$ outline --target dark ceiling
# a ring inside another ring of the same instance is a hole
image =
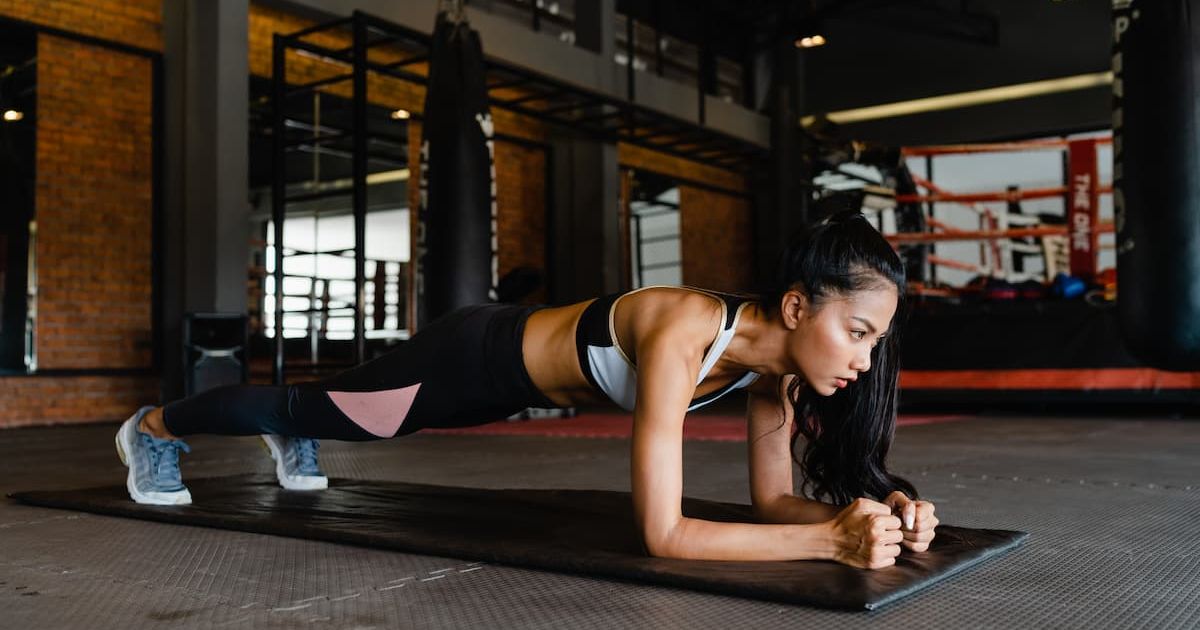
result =
[[[813,111],[826,111],[1107,70],[1110,65],[1110,8],[1108,0],[973,0],[962,3],[978,15],[994,16],[997,26],[995,41],[990,43],[938,35],[930,31],[916,31],[901,23],[882,22],[849,15],[826,21],[824,30],[830,44],[803,52],[807,81],[806,105]]]
[[[656,19],[662,31],[691,42],[704,42],[722,56],[745,62],[780,42],[792,42],[797,36],[819,31],[829,42],[823,47],[799,51],[802,108],[805,113],[819,113],[1108,70],[1110,65],[1111,5],[1109,0],[697,0],[617,0],[617,12],[633,11],[634,18],[654,25]],[[896,143],[942,142],[1027,137],[1098,128],[1108,124],[1108,97],[1105,87],[1014,102],[865,123],[846,128],[856,137]]]
[[[780,40],[793,41],[797,36],[814,33],[831,21],[851,19],[863,23],[882,24],[901,31],[984,44],[995,42],[997,26],[994,16],[977,8],[974,2],[926,0],[681,0],[617,0],[617,13],[627,14],[631,11],[637,21],[658,26],[662,32],[686,41],[704,43],[720,55],[737,61]]]

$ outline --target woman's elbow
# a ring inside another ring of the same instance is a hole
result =
[[[659,534],[642,533],[642,545],[646,550],[647,555],[654,558],[678,558],[678,553],[666,536]]]
[[[667,527],[642,527],[642,540],[645,551],[649,556],[660,558],[682,558],[678,543],[678,532],[681,528],[679,522],[673,526]]]
[[[758,500],[752,502],[752,515],[757,523],[769,524],[779,522],[777,514],[778,496],[773,500]]]

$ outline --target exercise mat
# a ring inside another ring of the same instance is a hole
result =
[[[187,480],[194,502],[188,506],[151,506],[132,503],[124,486],[64,491],[21,492],[10,496],[23,503],[147,520],[301,538],[670,586],[771,601],[850,610],[875,609],[937,582],[1020,544],[1028,535],[1022,532],[940,526],[931,550],[918,554],[904,551],[895,566],[870,572],[826,561],[772,562],[694,561],[648,557],[634,524],[630,494],[623,492],[579,490],[481,489],[393,482],[330,479],[330,489],[311,493],[280,490],[274,478],[263,474]],[[689,516],[718,521],[751,521],[750,506],[685,498],[682,511]]]

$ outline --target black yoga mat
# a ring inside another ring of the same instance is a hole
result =
[[[328,491],[294,492],[279,489],[273,477],[259,475],[187,480],[194,502],[191,506],[146,506],[131,502],[124,486],[64,491],[21,492],[10,496],[23,503],[165,522],[319,540],[664,585],[772,601],[851,610],[876,609],[1020,544],[1028,535],[1022,532],[940,526],[930,551],[919,554],[904,551],[895,566],[871,572],[825,561],[771,562],[690,561],[656,558],[645,555],[634,523],[629,493],[579,490],[480,489],[391,482],[332,479]],[[717,521],[751,521],[749,506],[687,498],[683,506],[685,515]]]

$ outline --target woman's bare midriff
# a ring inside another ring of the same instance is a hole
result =
[[[535,386],[548,398],[557,404],[566,407],[587,404],[602,404],[607,401],[603,395],[595,391],[583,373],[577,356],[575,338],[577,325],[582,313],[594,299],[579,303],[536,310],[527,318],[522,343],[522,349],[526,368]]]

